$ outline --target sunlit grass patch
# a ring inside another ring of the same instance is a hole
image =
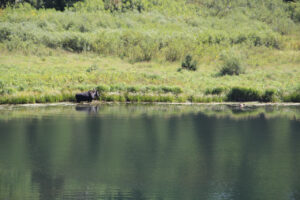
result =
[[[194,72],[187,71],[177,72],[180,62],[151,61],[131,64],[127,59],[123,60],[115,57],[103,57],[90,53],[85,53],[77,54],[59,50],[55,51],[52,55],[47,55],[39,56],[32,54],[27,55],[19,51],[8,52],[3,49],[0,56],[0,78],[1,86],[0,91],[1,103],[29,103],[34,102],[39,103],[65,101],[74,101],[74,96],[65,97],[61,94],[72,94],[97,88],[100,92],[108,94],[119,93],[121,97],[108,97],[110,101],[128,101],[124,95],[126,93],[141,95],[145,97],[131,97],[132,100],[140,102],[144,101],[193,102],[204,102],[225,101],[225,97],[230,90],[235,87],[245,87],[264,92],[270,89],[276,92],[269,101],[292,101],[286,98],[286,96],[292,94],[299,84],[300,71],[299,64],[297,59],[300,55],[299,51],[285,51],[273,49],[267,49],[261,52],[256,48],[243,49],[246,55],[243,62],[247,64],[247,73],[236,76],[216,76],[221,62],[219,57],[211,58],[213,62],[206,59],[211,56],[207,54],[203,57],[196,58],[200,64],[198,70]],[[98,66],[96,70],[87,71],[93,64]],[[33,98],[18,96],[28,94],[34,96]],[[156,97],[165,94],[169,94],[173,97]],[[259,63],[257,66],[253,61]],[[193,95],[193,98],[188,98]]]

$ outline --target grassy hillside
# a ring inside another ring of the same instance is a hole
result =
[[[244,0],[224,1],[198,0],[164,0],[134,1],[136,4],[123,4],[113,5],[112,1],[86,0],[66,9],[62,12],[51,9],[36,9],[27,4],[20,4],[0,10],[0,103],[13,103],[46,102],[73,100],[74,93],[91,89],[97,87],[102,94],[102,100],[111,101],[194,101],[198,102],[215,101],[255,100],[264,101],[300,101],[300,2],[286,3],[280,0]],[[197,64],[197,71],[184,70],[180,67],[188,54]],[[222,75],[222,68],[241,68],[241,75]],[[238,87],[238,98],[232,98],[232,91]]]

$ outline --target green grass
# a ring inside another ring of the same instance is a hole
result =
[[[300,85],[300,43],[297,4],[286,4],[279,0],[257,1],[258,5],[251,1],[239,0],[230,1],[230,5],[217,1],[201,1],[194,0],[187,3],[185,0],[143,1],[144,10],[140,13],[136,11],[116,12],[105,11],[103,4],[98,4],[100,0],[86,0],[63,12],[41,9],[37,10],[26,4],[0,10],[0,103],[34,103],[74,101],[74,93],[97,88],[101,93],[101,100],[106,101],[163,102],[216,102],[232,100],[228,96],[234,87],[247,88],[258,92],[260,97],[252,100],[267,101],[298,101],[298,89]],[[197,71],[179,70],[188,55],[192,56],[193,62],[197,63]],[[228,75],[220,76],[223,66],[243,67],[242,73],[231,73],[240,75],[232,76]]]
[[[47,55],[39,56],[31,55],[27,55],[17,52],[2,52],[0,56],[0,70],[1,76],[0,103],[22,103],[72,101],[76,92],[84,91],[96,88],[103,94],[102,100],[109,101],[135,101],[139,102],[143,101],[150,102],[161,101],[174,102],[202,102],[225,101],[228,93],[235,87],[251,88],[262,93],[267,90],[272,90],[276,91],[277,101],[285,101],[283,97],[291,94],[296,91],[299,85],[300,70],[298,56],[300,52],[283,52],[279,50],[268,50],[261,55],[255,53],[245,62],[250,64],[254,60],[257,62],[265,62],[266,56],[269,60],[273,61],[280,57],[279,64],[273,63],[263,66],[248,66],[247,73],[236,76],[218,76],[219,63],[205,63],[195,72],[186,71],[176,72],[181,63],[177,62],[170,63],[166,62],[161,63],[157,62],[145,62],[132,64],[120,59],[113,57],[100,57],[94,54],[76,54],[63,51],[54,52],[51,56]],[[98,65],[97,69],[90,72],[86,71],[93,65]]]

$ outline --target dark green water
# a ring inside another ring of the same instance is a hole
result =
[[[84,199],[207,199],[213,200],[226,199],[246,200],[250,199],[300,200],[300,107],[263,107],[255,109],[245,108],[241,110],[235,107],[219,106],[132,105],[60,106],[26,107],[0,107],[0,200],[21,200]]]

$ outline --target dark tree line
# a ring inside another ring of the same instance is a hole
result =
[[[33,6],[38,9],[41,8],[54,8],[54,9],[63,11],[65,8],[71,6],[76,2],[81,1],[79,0],[0,0],[0,7],[4,8],[5,7],[7,6],[25,2],[29,3]]]
[[[84,1],[82,0],[0,0],[0,7],[4,8],[5,7],[10,5],[14,5],[18,3],[22,3],[25,2],[29,3],[33,6],[38,9],[41,8],[54,8],[57,10],[63,11],[66,7],[70,7],[71,6],[75,3],[79,1]],[[110,10],[111,12],[118,11],[124,12],[128,10],[138,10],[140,13],[143,9],[143,7],[140,0],[103,0],[105,7],[106,10]]]

